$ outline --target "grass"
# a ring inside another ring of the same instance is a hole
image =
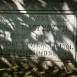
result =
[[[52,72],[52,69],[45,69],[47,70],[39,68],[42,70],[38,70],[40,69],[36,67],[25,68],[27,69],[24,68],[21,68],[17,66],[15,66],[11,68],[10,67],[8,68],[1,68],[0,71],[0,77],[77,77],[77,69],[74,69],[70,72],[66,72],[62,70],[56,69],[55,71],[55,68]]]

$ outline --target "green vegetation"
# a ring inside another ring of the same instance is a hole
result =
[[[65,72],[64,70],[60,69],[53,69],[53,71],[51,66],[49,69],[43,69],[41,68],[40,70],[38,66],[38,68],[36,67],[23,68],[21,67],[22,68],[15,66],[11,68],[4,68],[0,69],[0,77],[77,77],[77,69],[74,69],[70,72]]]

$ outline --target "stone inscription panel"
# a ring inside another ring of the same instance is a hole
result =
[[[12,56],[14,57],[18,56],[18,58],[27,57],[34,59],[40,59],[42,57],[46,59],[52,60],[56,60],[61,61],[62,59],[66,60],[75,59],[75,39],[74,35],[75,37],[74,31],[76,24],[76,20],[74,16],[75,15],[66,15],[60,14],[62,15],[52,14],[32,14],[28,15],[18,14],[0,14],[0,49],[1,49],[0,53],[1,55],[10,57]]]

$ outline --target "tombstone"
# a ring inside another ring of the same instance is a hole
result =
[[[66,65],[64,64],[66,63],[70,64],[68,63],[75,64],[76,62],[76,44],[75,46],[76,38],[76,18],[74,13],[68,7],[67,3],[65,3],[64,1],[63,6],[57,6],[61,4],[61,2],[58,2],[58,5],[57,3],[53,1],[52,3],[48,3],[48,4],[44,1],[39,0],[39,3],[36,2],[34,5],[29,5],[29,6],[27,5],[23,7],[20,3],[15,2],[15,6],[13,3],[9,2],[7,2],[9,5],[4,4],[6,5],[5,6],[1,5],[3,4],[3,2],[0,6],[2,6],[0,11],[0,46],[4,57],[9,57],[9,58],[26,60],[39,61],[39,60],[42,61],[47,62],[48,65],[53,65],[54,63],[58,65],[58,66],[62,65]],[[63,10],[62,12],[60,7],[62,7],[62,8],[64,11]],[[10,5],[11,3],[12,5],[13,6],[9,7]],[[57,4],[56,6],[52,6],[55,4]],[[39,6],[39,4],[40,2],[41,6]],[[9,9],[13,8],[12,9],[12,10]],[[29,2],[27,3],[29,4]],[[5,7],[7,6],[7,8]]]

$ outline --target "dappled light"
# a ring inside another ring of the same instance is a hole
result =
[[[74,8],[69,6],[71,2],[70,2],[62,0],[63,1],[58,0],[58,2],[55,2],[55,0],[47,0],[49,1],[43,0],[11,0],[13,1],[7,0],[1,0],[0,6],[0,68],[1,76],[4,77],[8,76],[11,77],[17,77],[17,75],[21,75],[25,77],[29,75],[33,75],[31,77],[52,77],[57,76],[59,73],[61,77],[64,77],[68,75],[63,73],[64,72],[70,72],[73,73],[74,69],[75,68],[77,63],[76,58],[77,53],[76,50],[76,29],[77,31],[76,24],[76,20],[77,14],[76,16],[75,11],[71,10]],[[75,2],[77,1],[73,0],[71,1],[75,3],[73,4],[77,4]],[[69,73],[68,77],[70,76],[70,73]],[[4,74],[4,76],[1,75]],[[13,72],[14,74],[11,73]],[[14,75],[16,76],[11,76]],[[9,74],[10,72],[10,76]],[[3,68],[5,69],[2,69]]]

